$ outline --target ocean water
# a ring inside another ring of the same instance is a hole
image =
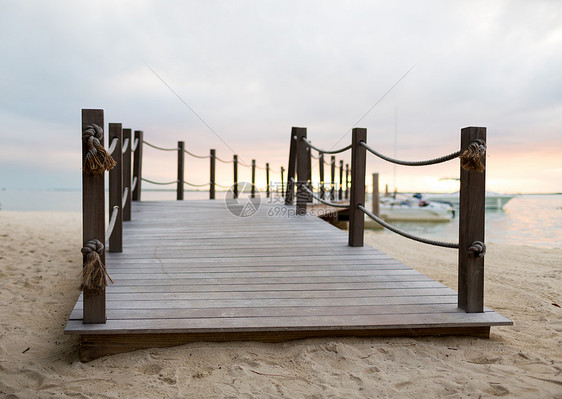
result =
[[[506,204],[503,211],[486,211],[486,243],[501,243],[517,245],[527,245],[550,248],[562,248],[562,195],[518,195]],[[0,190],[0,203],[1,211],[81,211],[81,190]],[[458,241],[458,220],[456,216],[450,223],[412,223],[398,222],[394,223],[397,227],[414,234],[430,238],[446,241]],[[143,191],[142,200],[175,200],[175,191]],[[208,191],[185,191],[185,199],[208,199]],[[223,200],[225,192],[216,192],[217,200]],[[385,230],[381,230],[374,233],[383,235],[395,233]],[[369,209],[369,204],[365,205]]]

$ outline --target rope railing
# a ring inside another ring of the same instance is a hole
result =
[[[323,199],[318,196],[311,190],[305,185],[302,185],[302,188],[314,198],[320,202],[326,205],[338,208],[349,208],[349,204],[343,204],[333,203]],[[292,180],[294,184],[295,183],[293,178]]]
[[[148,142],[144,140],[143,139],[143,144],[145,144],[149,146],[158,150],[165,151],[176,151],[178,150],[177,146],[176,148],[167,148],[159,147]]]
[[[169,182],[158,182],[150,180],[145,178],[141,178],[141,180],[152,184],[159,185],[164,185],[177,184],[178,180],[176,180]]]
[[[134,191],[136,187],[137,183],[137,179],[138,180],[136,176],[135,176],[132,181],[131,186],[131,191]]]
[[[210,155],[207,155],[203,156],[194,154],[184,149],[184,152],[189,155],[195,158],[201,159],[205,159],[210,158]]]
[[[198,184],[194,184],[186,181],[182,182],[186,185],[193,187],[204,187],[210,185],[209,181],[208,183]]]
[[[232,187],[233,186],[226,186],[216,183],[214,183],[215,185],[221,188],[223,188],[228,189]]]
[[[343,152],[347,150],[351,149],[352,146],[350,145],[347,146],[336,150],[324,150],[319,148],[315,146],[307,139],[303,137],[302,140],[311,148],[321,153],[328,154],[335,154]]]
[[[137,148],[139,143],[139,139],[137,138],[135,138],[133,145],[131,149],[132,152],[135,152]]]
[[[111,142],[110,146],[107,151],[107,152],[110,156],[114,153],[118,143],[119,139],[115,137]]]
[[[380,158],[389,162],[405,166],[424,166],[437,164],[451,160],[457,158],[461,155],[461,152],[459,151],[440,157],[433,159],[421,161],[405,161],[396,159],[383,155],[367,145],[365,142],[361,141],[360,144],[364,147],[370,152]]]
[[[126,204],[127,204],[128,200],[129,187],[125,187],[123,192],[122,201],[122,208],[125,208]]]
[[[255,165],[256,169],[262,170],[266,170],[266,168],[264,167],[260,167],[262,166]]]
[[[387,223],[383,220],[370,212],[365,208],[361,204],[356,206],[365,213],[370,218],[389,230],[404,237],[423,243],[431,245],[449,248],[458,249],[460,244],[454,243],[445,242],[423,238],[404,231],[392,225]]]
[[[122,149],[122,154],[125,154],[127,152],[130,140],[128,139],[130,138],[125,138],[123,142]]]
[[[229,163],[233,163],[235,161],[231,160],[224,160],[216,156],[215,155],[215,159],[220,162],[227,164]]]
[[[111,216],[108,227],[105,234],[105,241],[107,242],[111,236],[113,232],[117,218],[119,212],[119,208],[118,206],[114,206],[112,210]]]

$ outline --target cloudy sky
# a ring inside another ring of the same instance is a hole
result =
[[[486,126],[488,130],[488,189],[504,192],[562,192],[562,1],[258,1],[0,1],[0,188],[80,188],[80,108],[104,108],[106,122],[121,122],[124,126],[145,131],[146,140],[159,146],[173,147],[182,139],[190,151],[204,155],[213,147],[220,158],[231,159],[233,150],[247,163],[254,157],[259,165],[269,162],[275,171],[287,163],[290,126],[305,126],[313,143],[327,148],[349,144],[351,127],[367,127],[369,144],[383,153],[410,160],[431,158],[458,150],[462,126]],[[397,185],[399,190],[455,191],[458,183],[438,179],[458,176],[458,161],[437,167],[395,168],[370,156],[367,173],[380,172],[382,184]],[[175,154],[145,150],[145,177],[163,181],[175,180]],[[197,184],[208,180],[207,162],[188,160],[186,179]],[[220,164],[218,181],[230,185],[231,167]]]

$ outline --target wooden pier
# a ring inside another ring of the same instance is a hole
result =
[[[146,142],[142,131],[122,128],[121,123],[111,123],[108,130],[109,148],[105,151],[103,110],[82,110],[83,197],[83,291],[70,317],[64,333],[80,335],[80,360],[88,361],[105,355],[146,348],[171,346],[196,341],[220,341],[251,340],[271,342],[302,338],[334,336],[391,336],[466,335],[489,337],[490,326],[511,325],[511,321],[484,306],[484,213],[486,129],[477,127],[462,128],[460,151],[427,161],[403,161],[386,157],[367,145],[367,129],[353,128],[351,145],[335,150],[319,149],[308,140],[306,128],[291,128],[286,186],[281,167],[281,195],[272,196],[269,162],[263,168],[251,162],[251,182],[248,193],[238,179],[239,157],[234,153],[232,161],[219,158],[213,148],[209,156],[197,155],[186,150],[183,142],[172,148],[163,148]],[[460,158],[461,176],[459,243],[441,242],[418,237],[388,224],[364,207],[367,151],[386,161],[411,166],[425,166]],[[394,232],[414,240],[458,250],[458,293],[373,248],[364,245],[364,215]],[[170,182],[155,182],[142,177],[143,143],[158,150],[177,152],[178,162],[177,179]],[[209,182],[197,185],[184,180],[184,153],[196,158],[208,158],[210,163]],[[177,202],[140,202],[142,181],[152,184],[177,185]],[[234,180],[230,188],[231,200],[215,200],[215,186],[220,186],[215,180],[216,162],[232,163]],[[339,190],[335,183],[335,157],[331,156],[331,181],[326,190],[324,178],[324,155],[344,152],[351,149],[351,168],[346,166],[345,191],[343,180],[344,163],[340,159]],[[322,212],[338,210],[348,213],[349,228],[347,233],[321,219],[315,200],[322,204]],[[184,201],[184,186],[209,186],[209,200]],[[318,151],[320,182],[318,197],[312,185],[312,150]],[[256,187],[256,168],[264,169],[266,177],[266,198],[260,202]],[[109,176],[110,224],[105,229],[105,190],[103,173],[111,169]],[[108,273],[114,283],[106,287]]]
[[[80,359],[87,361],[104,355],[151,347],[171,346],[194,341],[256,340],[269,342],[311,337],[338,336],[379,336],[464,335],[487,336],[491,326],[512,324],[509,320],[488,309],[481,313],[467,313],[457,308],[457,293],[407,266],[368,246],[357,248],[347,246],[347,233],[314,216],[295,216],[295,206],[262,204],[252,217],[238,217],[231,214],[222,200],[198,201],[138,202],[133,205],[131,222],[124,224],[123,253],[106,253],[107,270],[115,283],[106,288],[106,324],[82,324],[82,296],[72,313],[65,332],[80,335]]]

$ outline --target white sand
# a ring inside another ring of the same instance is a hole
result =
[[[24,213],[0,211],[0,397],[16,398],[77,397],[172,398],[205,397],[258,398],[276,397],[311,398],[338,397],[486,398],[497,396],[524,398],[562,398],[561,309],[551,303],[562,304],[562,250],[500,245],[489,245],[486,261],[486,305],[514,320],[515,326],[492,328],[491,340],[453,337],[439,338],[314,339],[277,344],[252,343],[198,343],[164,349],[152,349],[106,357],[83,365],[77,359],[77,337],[63,335],[63,328],[79,294],[81,229],[81,216],[77,213]],[[456,288],[456,251],[432,248],[395,236],[383,237],[367,232],[367,242],[452,288]]]

